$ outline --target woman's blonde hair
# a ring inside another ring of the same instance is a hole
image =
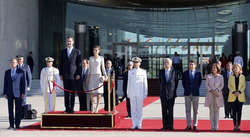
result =
[[[238,67],[240,71],[240,75],[241,74],[243,73],[242,68],[240,64],[234,64],[232,68],[233,68],[234,71],[234,68]]]

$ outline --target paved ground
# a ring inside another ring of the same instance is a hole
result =
[[[58,137],[73,137],[77,136],[110,137],[124,136],[135,137],[141,136],[148,137],[156,136],[159,137],[167,136],[178,137],[203,136],[228,137],[236,136],[239,137],[249,137],[250,134],[238,133],[213,133],[209,132],[209,133],[204,132],[200,133],[186,132],[155,132],[121,131],[92,131],[88,130],[84,131],[44,131],[11,131],[6,129],[9,125],[8,120],[7,102],[5,98],[0,98],[0,104],[1,108],[0,113],[0,137],[11,137],[15,136],[28,137],[34,136],[39,137],[49,136]],[[34,120],[22,120],[21,126],[25,126],[40,121],[40,115],[43,111],[43,103],[42,96],[37,93],[31,94],[30,92],[30,96],[28,96],[27,101],[28,103],[32,104],[32,108],[35,108],[38,112],[38,118]],[[149,105],[144,108],[144,116],[143,114],[144,119],[150,119],[154,118],[158,119],[161,118],[161,111],[160,102],[159,100]],[[174,109],[175,115],[175,119],[185,119],[185,113],[184,98],[179,96],[176,100],[175,108]],[[204,107],[204,102],[205,98],[201,96],[199,107],[199,119],[209,119],[209,109]],[[62,95],[57,97],[56,102],[56,110],[64,110],[64,99]],[[250,105],[244,105],[243,110],[242,119],[246,120],[250,120]],[[220,114],[220,119],[224,119],[224,111],[221,107]],[[78,110],[79,106],[78,96],[76,100],[75,110]],[[103,107],[103,102],[102,105]]]
[[[7,102],[4,98],[0,98],[0,106],[2,106],[0,113],[0,137],[7,137],[20,136],[27,137],[36,135],[36,137],[49,136],[59,137],[63,136],[67,137],[68,136],[72,137],[81,135],[82,136],[91,136],[96,137],[100,136],[105,137],[129,136],[131,137],[136,136],[136,137],[140,136],[151,137],[156,135],[159,137],[169,135],[175,137],[179,136],[186,137],[197,135],[205,136],[209,136],[213,134],[213,136],[224,137],[231,137],[235,133],[201,133],[179,132],[144,132],[122,131],[113,131],[115,132],[107,131],[10,131],[6,129],[9,126],[8,121]],[[158,119],[161,118],[161,113],[160,102],[159,100],[144,108],[144,116],[143,114],[144,119],[150,119],[154,118]],[[178,97],[176,101],[175,110],[175,119],[185,119],[184,104],[184,97]],[[42,96],[37,95],[33,96],[29,96],[27,101],[32,104],[32,107],[37,109],[39,114],[43,112],[43,105]],[[204,97],[200,98],[199,113],[199,119],[208,119],[208,109],[204,107]],[[250,119],[250,105],[245,105],[243,109],[243,119]],[[64,110],[63,103],[63,97],[59,96],[56,101],[57,101],[56,110]],[[21,126],[29,125],[36,122],[40,121],[40,114],[37,119],[33,120],[22,120]],[[245,137],[249,137],[250,135],[242,133],[242,134],[237,133],[235,135]],[[224,119],[223,109],[221,109],[220,114],[220,119]],[[76,98],[76,102],[75,111],[79,106],[78,101]]]

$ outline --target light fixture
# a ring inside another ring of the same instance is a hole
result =
[[[219,29],[226,29],[228,27],[226,26],[217,26],[214,28]]]
[[[225,32],[215,32],[215,35],[225,35]]]
[[[225,19],[216,19],[216,22],[223,23],[227,23],[229,21]]]
[[[232,10],[227,9],[223,9],[225,10],[222,10],[218,12],[217,13],[217,14],[222,15],[227,15],[232,14]]]

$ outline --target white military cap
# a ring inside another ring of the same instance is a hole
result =
[[[51,57],[47,57],[45,58],[46,62],[53,62],[55,60]]]
[[[133,65],[134,64],[131,60],[130,62],[129,60],[128,65]]]
[[[132,60],[134,62],[142,62],[141,58],[137,57],[133,57]]]

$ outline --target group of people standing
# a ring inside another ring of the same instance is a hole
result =
[[[206,82],[207,94],[205,100],[205,107],[209,107],[211,131],[215,131],[218,130],[219,120],[219,109],[224,106],[225,112],[225,118],[229,118],[229,114],[233,119],[234,127],[233,131],[240,131],[241,118],[242,112],[242,108],[243,104],[246,100],[245,95],[245,77],[242,73],[242,69],[241,65],[236,63],[228,62],[225,72],[221,72],[221,68],[220,63],[215,63],[212,65],[211,72],[206,78]],[[182,75],[182,84],[184,89],[185,103],[186,114],[187,126],[185,130],[197,130],[198,122],[199,93],[199,89],[201,85],[202,81],[202,77],[200,71],[196,70],[196,66],[195,62],[191,60],[189,63],[189,69],[185,71]],[[160,94],[162,110],[162,120],[163,126],[162,130],[173,130],[173,110],[174,102],[176,95],[176,91],[175,87],[178,82],[176,82],[176,73],[172,66],[172,62],[170,58],[165,59],[165,68],[161,70],[159,75],[161,91]],[[193,128],[191,121],[191,106],[193,106]]]
[[[104,94],[104,110],[108,111],[109,106],[113,110],[113,99],[118,105],[118,98],[116,94],[115,99],[111,96],[111,102],[108,101],[108,94],[112,94],[114,90],[108,91],[108,86],[106,82],[109,76],[117,84],[117,78],[113,79],[113,75],[116,74],[114,69],[112,69],[112,61],[108,60],[104,63],[104,57],[100,56],[100,46],[94,46],[93,51],[93,55],[89,59],[82,59],[82,53],[77,49],[73,47],[74,43],[73,37],[67,37],[67,48],[62,50],[60,58],[59,69],[53,67],[54,58],[50,57],[45,58],[47,67],[42,69],[40,75],[40,80],[41,90],[44,97],[45,113],[55,111],[56,92],[59,92],[59,87],[55,87],[53,81],[58,85],[63,81],[64,93],[65,113],[74,113],[75,95],[77,93],[79,97],[80,106],[79,111],[91,111],[91,113],[98,113],[100,106],[101,94]],[[211,125],[211,130],[217,130],[219,122],[219,108],[225,106],[225,118],[233,117],[234,131],[239,131],[240,129],[242,106],[245,101],[245,78],[242,72],[242,68],[240,64],[232,64],[232,62],[227,62],[227,66],[225,71],[221,73],[221,63],[213,63],[210,74],[206,77],[206,82],[207,94],[205,100],[205,106],[209,108]],[[140,67],[142,61],[139,57],[135,57],[128,63],[128,67],[124,74],[123,81],[124,100],[126,97],[128,116],[132,118],[132,129],[142,129],[142,118],[143,102],[148,93],[147,72]],[[21,104],[25,99],[26,91],[30,90],[31,78],[29,67],[17,63],[20,57],[11,59],[10,66],[12,68],[5,72],[4,85],[4,96],[8,99],[9,113],[10,129],[14,129],[14,122],[15,120],[16,128],[20,128],[20,119]],[[166,57],[164,68],[159,71],[160,89],[160,95],[162,114],[162,122],[163,126],[162,130],[174,130],[174,107],[178,82],[178,75],[174,67],[171,59]],[[184,90],[186,115],[187,125],[186,130],[197,130],[198,123],[199,91],[202,81],[202,75],[196,68],[196,63],[193,61],[189,61],[189,67],[182,75],[182,83]],[[13,111],[13,101],[15,101],[16,116],[14,120]],[[191,106],[193,106],[193,125],[191,121]],[[97,102],[94,107],[95,97]]]
[[[74,41],[73,37],[67,37],[67,47],[61,53],[60,61],[59,70],[55,68],[48,64],[48,62],[53,62],[53,58],[50,57],[46,59],[47,63],[47,67],[42,70],[41,75],[41,89],[46,91],[51,94],[55,94],[57,92],[49,91],[52,89],[56,91],[58,87],[54,88],[49,86],[53,85],[52,81],[56,81],[56,84],[59,85],[61,80],[63,81],[63,86],[65,90],[64,93],[64,97],[65,109],[64,113],[74,113],[75,98],[76,92],[78,95],[80,104],[79,111],[91,111],[91,113],[98,113],[100,106],[101,94],[105,93],[104,94],[105,106],[105,110],[107,110],[107,93],[108,95],[107,87],[107,83],[103,82],[108,80],[107,79],[109,75],[113,75],[112,62],[109,60],[106,61],[106,64],[104,64],[104,57],[99,55],[100,51],[100,46],[95,46],[93,49],[93,55],[89,59],[82,59],[81,51],[73,47]],[[52,109],[47,110],[45,106],[45,114],[46,113],[55,110],[54,105],[55,101],[55,95],[52,95],[53,98],[48,98],[44,93],[45,99],[45,105],[50,105]],[[42,78],[47,77],[49,73],[53,73],[52,78]],[[95,96],[97,101],[96,105],[94,107],[95,101]],[[51,72],[49,68],[53,68]],[[43,70],[47,70],[44,74]]]

